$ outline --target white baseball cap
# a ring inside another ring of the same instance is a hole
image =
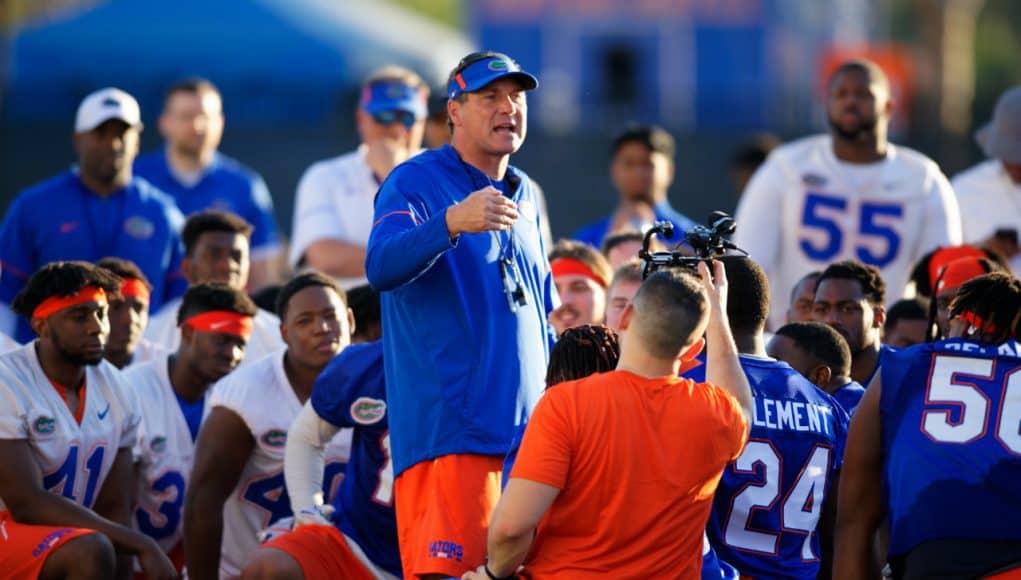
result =
[[[117,118],[131,126],[141,127],[140,108],[138,102],[129,94],[119,89],[110,87],[93,92],[84,98],[77,111],[75,126],[75,132],[79,133],[91,131],[106,121]]]

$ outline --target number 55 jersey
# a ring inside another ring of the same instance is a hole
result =
[[[776,304],[770,319],[773,328],[780,326],[793,283],[812,270],[821,270],[834,261],[854,259],[879,268],[888,286],[887,296],[891,303],[902,297],[912,268],[923,255],[937,247],[961,244],[961,224],[958,206],[950,184],[934,162],[918,152],[889,144],[884,160],[866,164],[853,164],[838,160],[833,151],[833,139],[827,134],[802,139],[776,149],[754,175],[740,199],[736,214],[738,227],[733,241],[749,251],[766,272]]]
[[[846,439],[848,418],[838,402],[805,379],[786,363],[742,354],[739,360],[752,389],[754,407],[748,444],[740,456],[725,468],[714,498],[712,513],[707,526],[708,537],[720,560],[733,566],[744,576],[759,578],[815,578],[819,571],[820,547],[817,525],[841,465]]]
[[[984,576],[1003,564],[1021,562],[1021,497],[1017,492],[1021,476],[1021,356],[1016,342],[993,345],[962,339],[951,339],[907,348],[890,356],[882,365],[880,408],[884,487],[887,493],[890,525],[889,552],[892,564],[907,556],[912,564],[941,561],[937,568],[978,565],[960,577]]]

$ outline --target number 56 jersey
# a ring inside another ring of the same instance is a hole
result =
[[[839,260],[854,259],[879,268],[888,286],[887,297],[891,303],[902,297],[913,265],[926,253],[936,247],[961,244],[961,226],[958,205],[949,182],[934,162],[918,152],[889,144],[885,159],[871,164],[851,164],[836,159],[830,135],[819,135],[802,139],[776,149],[752,177],[737,207],[735,244],[748,250],[767,273],[776,302],[770,319],[774,329],[783,323],[783,314],[793,285],[804,275]]]
[[[1021,475],[1021,357],[1016,341],[994,346],[963,339],[951,339],[907,348],[890,356],[882,367],[880,409],[885,488],[887,492],[890,516],[890,557],[904,555],[925,542],[940,540],[1021,540],[1021,496],[1017,493]]]
[[[725,468],[714,498],[712,512],[707,528],[709,539],[720,560],[734,566],[742,575],[757,578],[815,578],[819,570],[820,544],[816,528],[837,472],[841,467],[847,432],[847,415],[834,399],[805,379],[786,363],[741,354],[740,363],[751,387],[754,403],[749,440],[743,453]]]

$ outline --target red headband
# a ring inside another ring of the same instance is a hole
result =
[[[134,278],[124,278],[120,293],[124,298],[133,297],[149,305],[150,299],[150,291],[140,279]]]
[[[107,301],[105,291],[101,288],[97,286],[85,286],[75,293],[68,296],[52,296],[42,301],[34,310],[32,314],[32,318],[44,319],[61,310],[82,304],[95,301],[105,306]]]
[[[972,279],[986,274],[987,270],[979,259],[968,257],[956,259],[948,263],[940,272],[939,276],[935,289],[936,296],[943,291],[956,289]]]
[[[187,325],[198,331],[204,332],[230,334],[246,339],[251,335],[253,324],[253,318],[231,311],[217,310],[202,313],[185,320],[181,325]]]
[[[551,270],[554,278],[566,275],[580,275],[588,278],[592,280],[601,287],[605,289],[607,285],[590,267],[580,260],[572,258],[557,258],[551,264]]]

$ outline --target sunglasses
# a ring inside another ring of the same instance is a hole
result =
[[[397,122],[403,124],[405,128],[409,128],[413,127],[417,120],[415,114],[405,111],[393,111],[384,111],[372,114],[373,120],[380,125],[389,126]]]

